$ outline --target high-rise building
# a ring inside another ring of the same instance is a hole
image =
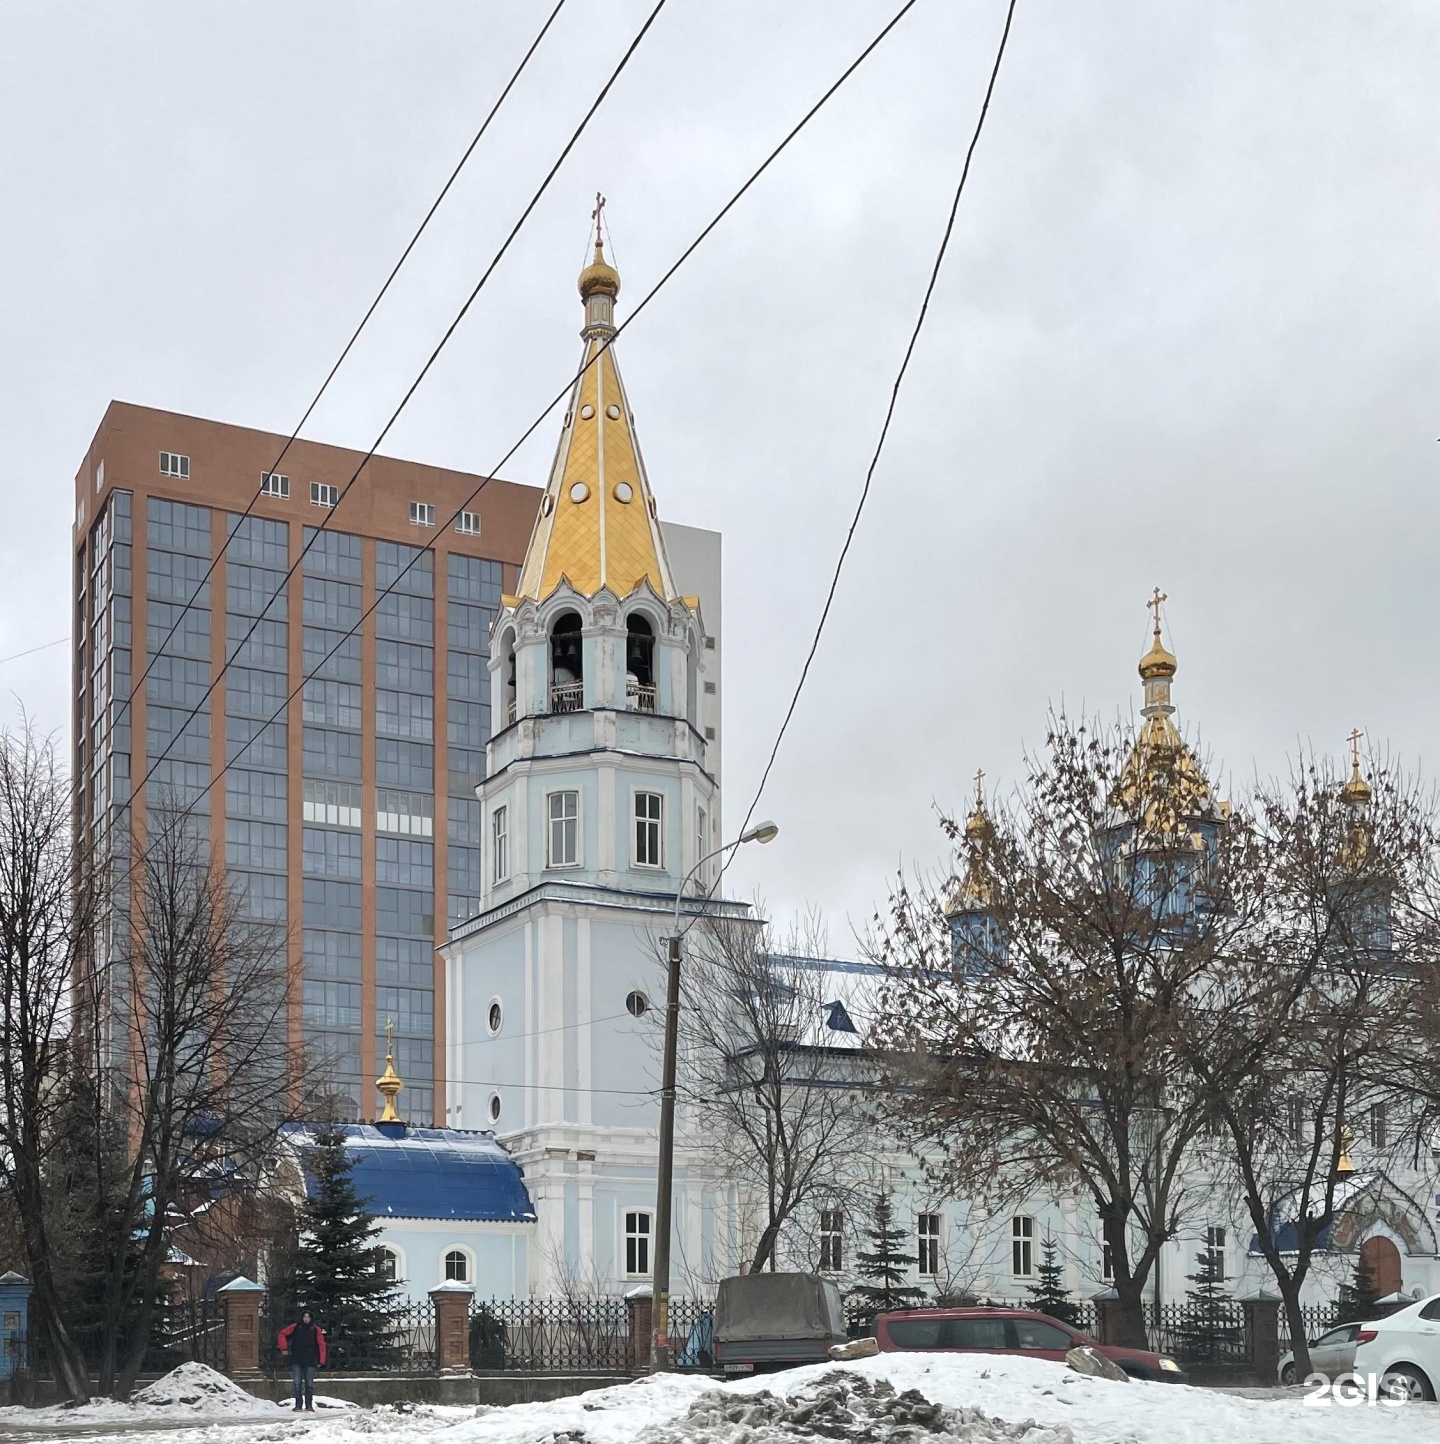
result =
[[[433,948],[480,907],[482,855],[477,787],[491,733],[489,633],[503,594],[514,590],[543,491],[495,479],[470,503],[481,477],[377,455],[339,503],[362,454],[303,440],[291,444],[280,473],[269,472],[285,441],[274,434],[112,401],[76,476],[72,759],[79,835],[108,835],[119,857],[143,844],[147,807],[178,805],[215,850],[250,916],[284,929],[288,939],[288,1047],[326,1055],[359,1117],[371,1116],[387,1021],[393,1019],[395,1063],[407,1085],[401,1109],[415,1122],[430,1122],[443,1086],[445,998]],[[719,537],[712,533],[669,528],[708,610],[718,615]]]

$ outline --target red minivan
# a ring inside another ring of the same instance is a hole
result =
[[[1061,1361],[1072,1348],[1089,1345],[1116,1363],[1132,1378],[1174,1381],[1183,1378],[1183,1372],[1174,1358],[1147,1351],[1099,1344],[1067,1324],[1037,1312],[999,1307],[924,1309],[880,1314],[875,1321],[875,1332],[880,1352],[945,1351],[1013,1355]]]

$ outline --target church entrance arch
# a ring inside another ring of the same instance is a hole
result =
[[[1374,1236],[1361,1245],[1360,1256],[1370,1273],[1375,1293],[1382,1298],[1400,1290],[1402,1282],[1402,1269],[1400,1252],[1394,1242],[1382,1236]]]

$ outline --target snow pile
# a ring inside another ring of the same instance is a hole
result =
[[[180,1409],[211,1416],[272,1412],[274,1406],[255,1397],[224,1375],[199,1362],[186,1362],[132,1396],[132,1403],[143,1411],[153,1408]]]
[[[899,1392],[888,1379],[871,1380],[851,1371],[829,1372],[786,1398],[769,1392],[742,1394],[732,1390],[708,1392],[695,1401],[684,1415],[667,1425],[655,1426],[641,1435],[642,1444],[744,1444],[763,1439],[766,1444],[810,1443],[818,1437],[842,1441],[883,1441],[899,1444],[909,1441],[963,1441],[967,1444],[997,1444],[1001,1441],[1023,1440],[1027,1444],[1076,1444],[1069,1426],[1037,1428],[1032,1418],[1016,1424],[994,1419],[978,1408],[934,1403],[913,1388]]]

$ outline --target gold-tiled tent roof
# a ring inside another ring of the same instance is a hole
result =
[[[614,328],[588,313],[583,369],[572,393],[552,471],[520,576],[516,597],[542,600],[565,578],[581,595],[592,596],[607,587],[624,598],[646,580],[659,596],[674,601],[677,596],[614,349],[608,344]],[[611,292],[585,284],[603,270],[612,274],[597,243],[595,262],[582,273],[582,298],[591,306],[596,292],[607,299]]]

